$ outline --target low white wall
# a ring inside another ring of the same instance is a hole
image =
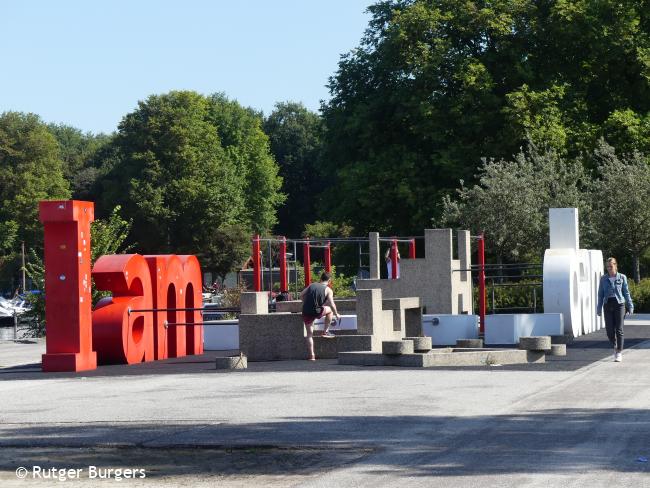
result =
[[[477,315],[471,315],[463,314],[459,315],[449,314],[423,314],[423,334],[432,338],[432,345],[455,345],[458,339],[467,339],[478,338],[479,330],[479,319]]]
[[[485,344],[519,344],[519,337],[533,336],[556,335],[564,335],[563,317],[561,313],[544,313],[542,314],[506,314],[486,315],[485,332]]]
[[[205,324],[216,324],[204,326],[204,350],[210,351],[215,350],[239,350],[239,329],[238,320],[226,320],[206,321]]]

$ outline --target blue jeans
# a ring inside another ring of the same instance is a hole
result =
[[[604,317],[607,335],[610,342],[618,351],[622,350],[624,341],[623,336],[623,326],[625,311],[625,304],[619,304],[616,299],[613,297],[608,299],[604,306]]]

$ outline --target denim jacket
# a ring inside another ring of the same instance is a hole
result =
[[[614,295],[620,305],[621,304],[626,303],[626,310],[631,313],[633,313],[634,307],[629,291],[627,277],[621,273],[617,273],[616,276],[614,288]],[[612,285],[609,279],[609,275],[607,273],[601,277],[598,290],[597,314],[600,315],[602,311],[604,300],[609,294]]]

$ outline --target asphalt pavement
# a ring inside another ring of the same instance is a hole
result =
[[[109,469],[133,466],[146,470],[147,478],[119,480],[121,486],[308,486],[330,487],[367,486],[553,487],[650,486],[650,326],[626,324],[626,346],[623,363],[612,363],[612,351],[602,331],[582,337],[569,344],[567,357],[549,357],[546,364],[419,369],[415,368],[339,366],[334,360],[251,363],[246,371],[223,372],[213,369],[214,353],[131,366],[104,366],[89,372],[48,374],[40,372],[39,357],[44,344],[0,344],[0,483],[4,486],[24,486],[48,482],[31,477],[32,467],[47,464],[59,468],[81,468],[82,479],[65,481],[79,486],[99,486],[119,482],[114,479],[90,479],[86,470],[91,463]],[[17,479],[16,470],[23,465],[30,471],[27,479]]]

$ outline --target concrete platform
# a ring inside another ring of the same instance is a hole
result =
[[[567,357],[547,357],[547,363],[411,368],[345,366],[335,360],[255,362],[243,371],[232,374],[214,371],[215,353],[128,366],[106,366],[81,374],[40,372],[40,357],[44,344],[0,343],[0,364],[11,367],[0,368],[0,487],[69,485],[87,488],[112,485],[146,487],[314,487],[410,487],[591,488],[647,486],[650,473],[650,422],[650,327],[626,324],[624,362],[615,364],[604,331],[580,337],[568,346]],[[138,481],[83,480],[68,482],[35,482],[15,478],[18,466],[88,469],[89,464],[109,468],[144,468],[148,478]]]
[[[360,351],[339,353],[339,364],[346,365],[369,366],[391,366],[429,368],[434,367],[475,366],[537,363],[545,362],[545,354],[530,354],[529,351],[509,349],[484,349],[478,350],[472,349],[446,348],[433,350],[426,353],[413,353],[394,356],[371,352]]]

